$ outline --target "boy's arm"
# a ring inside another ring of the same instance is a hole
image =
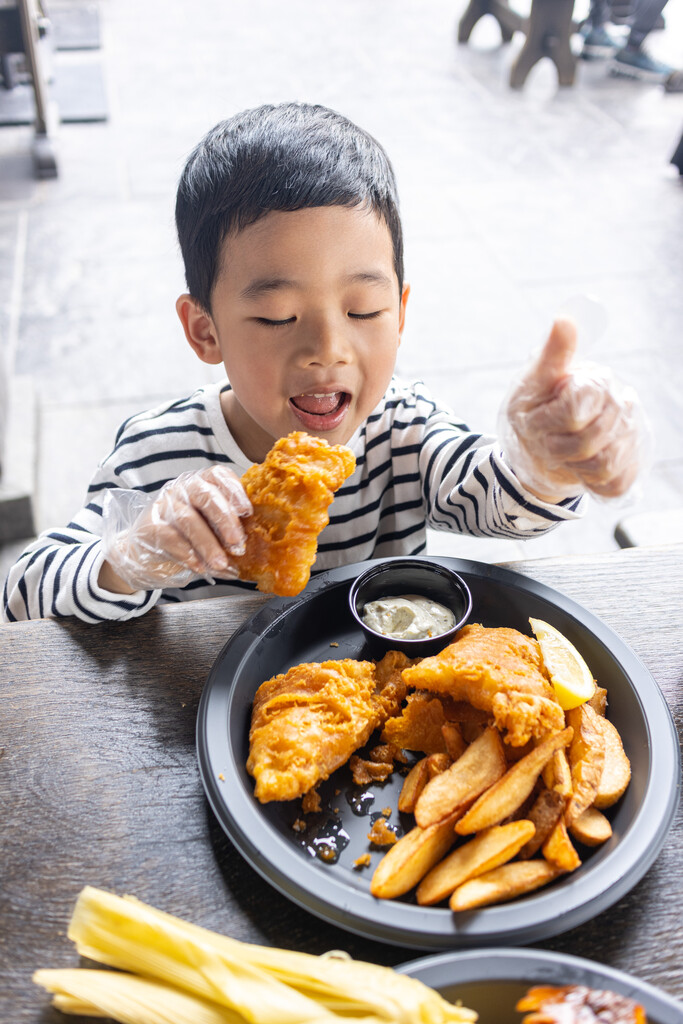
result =
[[[580,518],[583,511],[582,495],[570,496],[555,504],[541,499],[525,487],[509,466],[498,442],[494,437],[457,431],[446,413],[436,413],[427,422],[420,460],[429,525],[435,529],[456,531],[465,534],[514,539],[525,539],[543,535],[564,521]]]
[[[7,622],[42,617],[74,616],[89,622],[130,618],[146,613],[158,600],[162,590],[139,591],[125,595],[107,590],[98,580],[104,560],[101,539],[97,532],[101,516],[90,503],[63,529],[45,531],[26,548],[9,573],[3,589],[3,613]]]
[[[237,575],[228,554],[243,554],[244,536],[239,516],[251,513],[251,507],[238,477],[225,466],[217,465],[202,470],[188,471],[165,484],[158,494],[117,486],[125,482],[109,476],[104,468],[89,489],[92,500],[64,530],[46,532],[27,548],[9,574],[4,593],[4,613],[9,621],[34,617],[74,615],[91,623],[105,619],[125,619],[145,613],[158,599],[163,588],[183,586],[197,577],[231,579]]]
[[[583,501],[580,495],[571,496],[555,504],[541,499],[525,487],[510,467],[496,437],[473,432],[453,414],[451,409],[436,402],[425,384],[417,383],[400,391],[400,400],[390,403],[396,407],[391,433],[394,481],[401,477],[410,478],[410,462],[416,458],[427,525],[435,529],[454,531],[462,534],[517,539],[539,536],[555,528],[560,522],[580,518],[583,512]],[[380,429],[387,430],[384,420]]]
[[[125,479],[119,471],[118,443],[125,444],[125,423],[119,430],[114,448],[98,467],[88,488],[84,506],[66,526],[47,529],[27,546],[10,570],[2,590],[1,617],[10,622],[35,618],[73,616],[92,623],[107,620],[123,620],[143,614],[157,603],[162,589],[149,588],[127,593],[106,589],[106,579],[99,579],[105,559],[102,544],[104,498],[110,489],[139,486],[144,482],[140,479]]]

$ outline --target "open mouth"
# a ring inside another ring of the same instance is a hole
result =
[[[346,414],[351,398],[349,393],[341,391],[321,393],[302,394],[291,397],[289,403],[295,415],[300,422],[309,429],[320,430],[331,430],[338,426]]]

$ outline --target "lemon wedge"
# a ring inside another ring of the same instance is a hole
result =
[[[594,695],[596,687],[593,677],[584,659],[569,640],[554,627],[542,620],[530,618],[529,622],[540,646],[544,663],[554,689],[557,700],[564,711],[570,710],[584,703]]]

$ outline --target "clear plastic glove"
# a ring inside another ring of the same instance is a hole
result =
[[[617,382],[609,369],[590,364],[572,365],[577,343],[577,328],[570,319],[557,319],[536,362],[514,389],[502,407],[499,419],[499,435],[507,461],[522,483],[541,499],[552,502],[585,492],[607,499],[624,496],[631,488],[646,462],[651,440],[650,430],[635,391]]]
[[[226,466],[214,466],[206,470],[184,473],[164,486],[155,498],[133,490],[113,489],[107,492],[103,507],[103,544],[105,559],[118,578],[134,590],[147,590],[185,585],[195,578],[237,578],[237,570],[230,556],[241,556],[245,551],[245,537],[241,518],[251,514],[252,507],[239,478]]]

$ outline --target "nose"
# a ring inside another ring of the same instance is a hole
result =
[[[326,367],[348,364],[352,358],[352,347],[346,331],[346,324],[339,323],[336,319],[321,319],[309,327],[301,348],[301,358],[305,366]]]

